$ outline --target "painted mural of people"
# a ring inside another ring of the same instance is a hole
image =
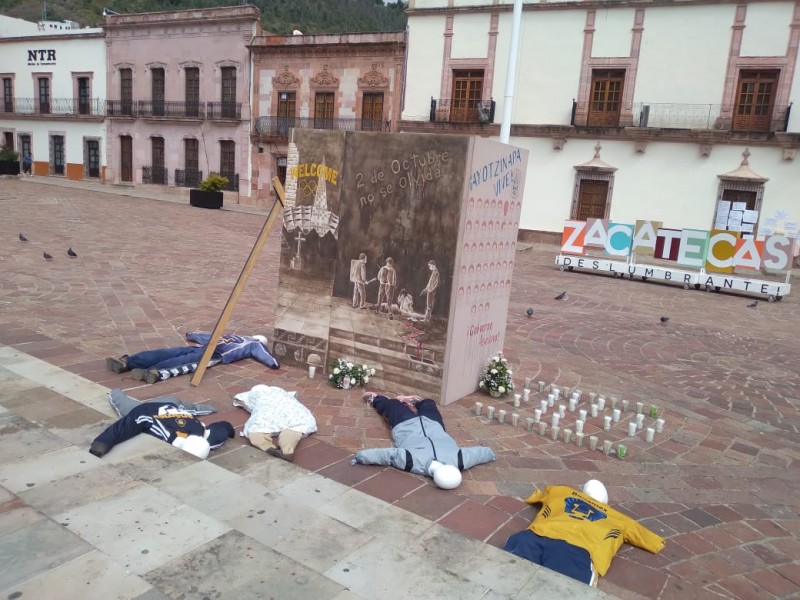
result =
[[[440,282],[440,277],[438,269],[434,260],[430,260],[428,263],[428,267],[431,271],[427,285],[420,294],[425,293],[426,295],[425,321],[431,321],[432,313],[435,303],[436,291],[438,289]]]
[[[352,305],[355,308],[366,308],[366,290],[367,278],[366,267],[367,257],[365,253],[360,253],[358,260],[351,261],[351,269],[350,278],[354,285]]]
[[[387,258],[384,265],[378,270],[377,279],[379,284],[377,301],[376,304],[377,308],[376,312],[380,312],[384,302],[389,313],[393,302],[396,285],[396,272],[393,266],[393,258]]]

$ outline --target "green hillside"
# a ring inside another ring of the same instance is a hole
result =
[[[262,25],[265,31],[276,34],[290,34],[297,29],[306,34],[391,31],[403,31],[406,25],[406,17],[404,13],[407,3],[401,2],[386,5],[380,0],[253,0],[247,3],[260,7]],[[216,2],[210,0],[0,0],[0,14],[36,21],[41,20],[46,11],[47,20],[71,20],[79,22],[83,26],[97,26],[103,23],[102,11],[105,7],[120,13],[148,12],[231,5],[231,2]]]

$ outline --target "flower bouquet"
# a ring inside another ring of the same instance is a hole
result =
[[[502,356],[501,352],[489,359],[486,367],[481,374],[478,385],[480,389],[486,391],[493,397],[499,397],[504,394],[509,393],[514,387],[512,376],[513,374],[508,365],[507,360]]]
[[[359,364],[343,358],[340,358],[330,365],[330,369],[329,380],[334,387],[341,389],[348,389],[351,387],[360,387],[366,385],[375,374],[376,372],[375,368],[370,367],[365,364]]]

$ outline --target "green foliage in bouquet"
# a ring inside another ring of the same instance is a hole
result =
[[[494,397],[498,397],[513,390],[514,386],[512,377],[513,373],[509,367],[508,362],[502,355],[501,352],[489,359],[486,367],[481,374],[478,385],[480,389],[484,390]]]

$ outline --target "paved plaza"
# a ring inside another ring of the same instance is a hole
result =
[[[535,390],[521,407],[477,393],[441,409],[448,429],[461,445],[491,445],[499,459],[465,472],[462,487],[447,493],[428,479],[377,466],[349,465],[355,450],[391,445],[388,429],[356,390],[338,390],[300,369],[284,367],[274,372],[250,360],[210,368],[197,388],[184,376],[149,386],[106,370],[104,357],[183,344],[186,331],[212,330],[263,224],[266,211],[227,206],[220,211],[191,208],[183,197],[148,190],[35,178],[0,182],[0,597],[50,599],[58,590],[76,598],[531,598],[800,598],[800,293],[749,308],[753,298],[559,270],[554,265],[557,246],[521,243],[517,256],[504,350],[519,383],[525,378],[583,392],[583,410],[589,393],[605,394],[610,402],[603,413],[587,420],[585,433],[628,446],[624,460],[525,430],[525,422],[546,395]],[[148,436],[139,436],[98,460],[87,452],[91,439],[114,419],[104,393],[117,386],[141,401],[169,394],[213,406],[240,431],[249,414],[232,406],[233,395],[260,383],[295,390],[317,419],[319,431],[299,444],[294,466],[257,451],[237,436],[203,463]],[[551,483],[579,487],[590,477],[606,483],[612,505],[668,540],[658,556],[625,545],[596,591],[498,550],[510,534],[527,527],[537,510],[522,501],[535,489]],[[280,235],[271,235],[230,320],[228,331],[270,336],[275,320]],[[647,444],[644,431],[629,439],[630,410],[607,432],[601,428],[612,397],[657,408],[665,429]],[[520,415],[518,427],[473,415],[475,401]],[[572,427],[577,414],[567,412],[561,427]]]

